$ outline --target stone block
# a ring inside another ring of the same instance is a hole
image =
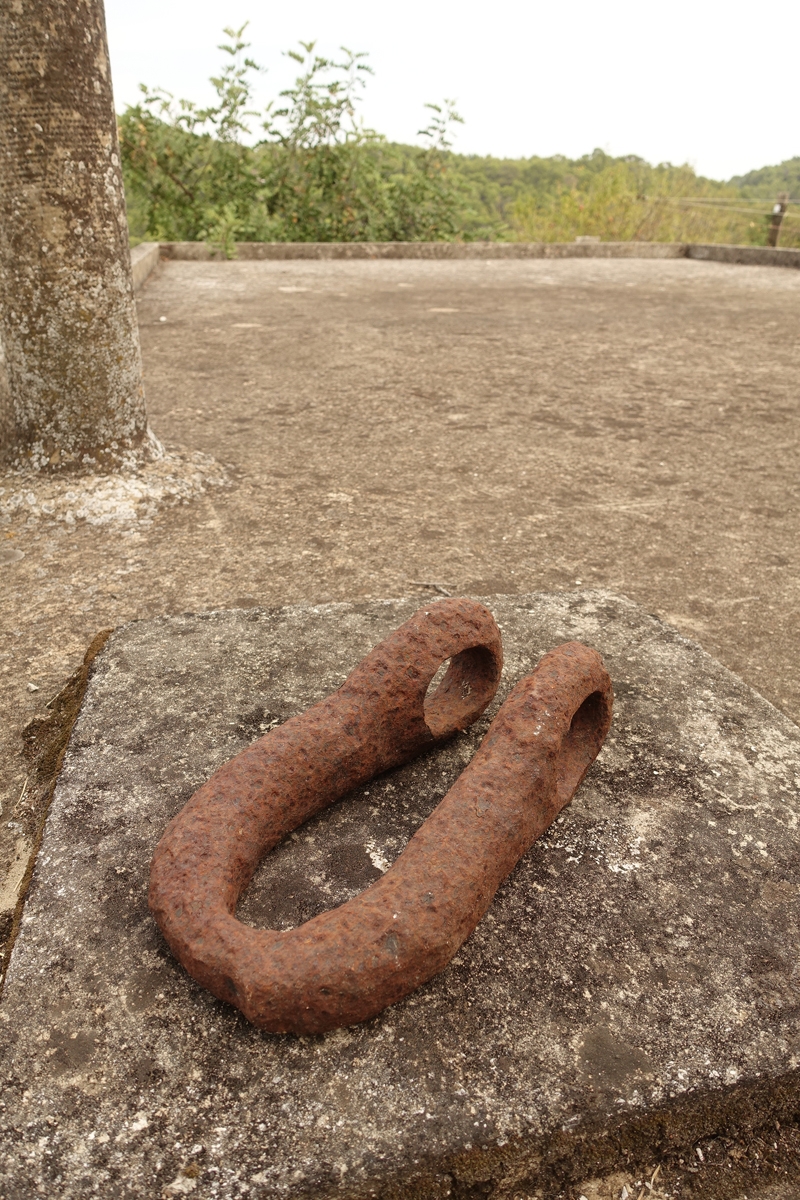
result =
[[[506,662],[500,695],[482,721],[439,751],[377,779],[295,832],[264,861],[238,909],[243,921],[285,929],[347,899],[379,877],[468,762],[504,694],[552,646],[576,638],[601,650],[615,683],[615,717],[607,744],[574,800],[505,881],[486,917],[445,970],[411,997],[363,1025],[308,1038],[264,1034],[196,985],[173,960],[146,908],[149,861],[166,823],[213,770],[259,735],[336,688],[367,650],[420,606],[418,600],[212,612],[135,622],[116,630],[99,656],[63,764],[0,1006],[3,1093],[0,1195],[79,1197],[384,1197],[546,1196],[614,1166],[754,1122],[782,1119],[797,1107],[798,1013],[800,730],[701,649],[624,598],[599,591],[484,598],[503,630]]]

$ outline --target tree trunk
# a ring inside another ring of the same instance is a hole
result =
[[[5,353],[6,387],[0,379],[0,430],[6,458],[40,469],[110,470],[160,449],[148,430],[119,149],[108,58],[103,0],[0,0],[0,332]]]

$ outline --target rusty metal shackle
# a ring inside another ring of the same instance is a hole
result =
[[[168,828],[155,853],[151,870],[150,907],[174,954],[194,978],[220,998],[236,1005],[253,1024],[275,1032],[316,1033],[367,1019],[420,986],[445,966],[485,913],[501,881],[571,797],[603,743],[610,724],[613,698],[610,680],[597,652],[571,642],[545,656],[535,671],[514,687],[469,766],[381,879],[343,905],[286,932],[252,929],[234,919],[235,906],[261,857],[288,831],[378,772],[400,764],[475,720],[495,693],[502,663],[499,632],[488,610],[467,600],[446,600],[423,609],[370,653],[336,693],[262,738],[218,771],[192,798]],[[452,663],[436,694],[425,700],[426,689],[440,663],[450,656]]]
[[[272,1028],[293,1028],[292,1021],[275,1017],[265,1001],[251,998],[270,989],[272,947],[283,942],[283,934],[251,929],[234,919],[235,906],[262,856],[294,828],[375,775],[406,762],[474,722],[494,697],[502,670],[502,637],[490,612],[480,603],[464,599],[449,599],[429,604],[372,650],[334,694],[265,735],[213,774],[169,825],[156,850],[151,868],[150,907],[174,954],[193,977],[219,997],[237,1005],[256,1023]],[[425,694],[440,665],[450,658],[450,666],[435,693]]]

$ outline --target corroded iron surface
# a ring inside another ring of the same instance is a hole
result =
[[[195,979],[219,997],[237,1006],[255,1025],[277,1032],[315,1033],[367,1019],[415,989],[445,966],[485,913],[500,882],[570,798],[601,747],[611,720],[612,686],[598,654],[573,642],[545,656],[534,673],[518,683],[495,719],[473,761],[385,875],[353,900],[290,931],[255,930],[235,920],[235,907],[260,858],[291,829],[377,773],[404,762],[475,720],[495,694],[501,667],[500,635],[489,611],[472,601],[448,600],[429,605],[372,651],[336,693],[262,738],[215,774],[170,824],[155,853],[151,871],[150,907],[176,956]],[[451,666],[432,698],[425,692],[439,665],[450,657]]]

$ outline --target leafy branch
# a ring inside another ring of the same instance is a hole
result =
[[[234,254],[236,240],[360,241],[455,238],[459,230],[460,185],[447,169],[450,127],[461,120],[451,101],[427,106],[434,115],[421,132],[430,144],[424,148],[395,147],[359,119],[358,105],[371,70],[364,55],[344,48],[338,61],[317,54],[314,41],[287,53],[302,69],[293,86],[283,90],[261,115],[252,106],[252,79],[262,68],[246,54],[245,27],[224,30],[230,40],[219,47],[227,57],[223,70],[211,79],[217,98],[204,108],[188,100],[177,101],[165,89],[141,87],[143,99],[120,117],[120,140],[130,209],[147,237],[160,240],[205,240]],[[254,117],[260,119],[263,136],[254,147],[244,143]]]

